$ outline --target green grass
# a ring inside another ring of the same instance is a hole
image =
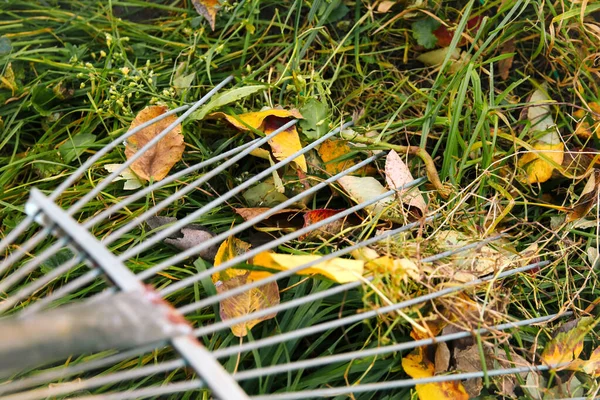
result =
[[[228,75],[235,74],[237,87],[265,83],[269,89],[231,105],[233,112],[257,111],[264,106],[301,107],[308,99],[317,97],[329,107],[332,126],[362,112],[354,130],[361,134],[377,132],[370,149],[417,145],[433,158],[436,171],[452,195],[446,200],[429,184],[430,211],[437,210],[444,216],[439,222],[380,247],[398,255],[414,256],[414,243],[421,243],[424,254],[435,249],[435,228],[459,230],[476,239],[497,231],[507,232],[510,244],[519,251],[537,241],[541,258],[552,263],[533,276],[526,274],[493,284],[489,297],[485,287],[467,293],[482,309],[495,308],[508,319],[523,319],[568,310],[580,313],[598,297],[598,279],[586,251],[597,246],[597,226],[554,223],[565,215],[556,208],[573,206],[586,181],[560,177],[538,185],[522,184],[517,158],[535,138],[524,115],[530,93],[546,81],[551,99],[556,100],[552,113],[567,149],[596,148],[598,140],[583,141],[575,135],[575,111],[600,97],[597,60],[600,40],[600,8],[598,4],[562,1],[427,1],[427,10],[469,37],[469,44],[461,47],[471,59],[456,71],[423,66],[415,57],[424,52],[412,36],[411,22],[426,15],[419,12],[400,15],[402,5],[383,15],[370,2],[252,0],[226,4],[219,14],[214,33],[185,1],[5,1],[0,7],[0,37],[9,41],[11,49],[0,46],[0,77],[15,72],[14,87],[0,84],[0,116],[3,124],[0,141],[0,238],[23,218],[23,207],[31,187],[48,194],[88,157],[127,130],[137,111],[159,101],[173,108],[196,100]],[[229,371],[308,358],[409,340],[410,323],[396,315],[323,333],[223,361]],[[242,386],[251,393],[298,390],[405,378],[399,354],[246,382]],[[282,313],[252,329],[253,339],[329,321],[347,315],[384,302],[367,287]],[[186,153],[175,169],[197,163],[249,140],[250,135],[239,133],[214,120],[184,122]],[[240,183],[240,176],[251,176],[267,167],[263,159],[240,163],[164,211],[160,215],[184,217]],[[162,188],[91,229],[98,238],[104,237],[198,177],[190,176]],[[125,161],[122,146],[108,154],[56,201],[64,210],[108,175],[102,165]],[[238,196],[196,221],[219,233],[240,221],[231,207],[245,207],[244,197]],[[521,349],[524,356],[543,348],[554,325],[521,328],[507,345]],[[282,302],[325,289],[333,284],[326,280],[295,277],[281,282]],[[81,222],[130,194],[115,182],[74,215]],[[158,289],[210,267],[206,262],[191,259],[166,270],[150,282]],[[441,279],[390,286],[384,276],[378,283],[387,296],[396,301],[429,292]],[[144,271],[177,251],[165,245],[138,255],[127,264],[135,272]],[[279,252],[330,252],[346,244],[342,241],[302,243],[295,241],[280,247]],[[203,298],[214,289],[208,281],[170,295],[171,302],[179,306]],[[95,134],[97,139],[69,162],[59,149],[84,134]],[[497,71],[504,43],[513,39],[516,50],[509,78],[503,81]],[[318,194],[310,207],[348,207],[353,203],[333,190]],[[82,265],[32,296],[17,309],[48,294],[88,270]],[[110,249],[118,254],[148,237],[148,229],[140,228],[111,244]],[[363,213],[363,228],[348,237],[356,242],[389,225]],[[201,339],[210,350],[234,344],[239,340],[227,331]],[[354,396],[358,399],[410,399],[410,389]],[[219,310],[210,308],[189,315],[194,324],[213,323]],[[106,287],[99,281],[64,299],[66,303],[90,295]],[[415,177],[427,175],[421,158],[412,156],[409,165]],[[173,374],[148,378],[153,383],[181,379],[191,372],[179,370]],[[436,312],[431,303],[407,312],[414,319]],[[464,31],[472,16],[485,16],[480,32]],[[115,365],[114,370],[155,362],[151,356]],[[176,90],[174,79],[195,73],[191,87]],[[134,388],[129,382],[95,390],[99,392]],[[19,284],[25,285],[53,267],[44,266]],[[598,337],[589,334],[584,354],[589,354]],[[435,307],[452,307],[453,298],[435,303]],[[35,254],[52,243],[47,239],[35,249]],[[155,358],[167,359],[173,355],[161,351]],[[459,45],[459,35],[455,35],[450,47]],[[483,393],[495,394],[493,384]],[[586,220],[595,221],[595,208]],[[314,180],[327,178],[319,171]],[[254,231],[240,237],[250,240]]]

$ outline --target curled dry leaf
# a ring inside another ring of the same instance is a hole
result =
[[[498,62],[498,66],[499,74],[502,80],[507,80],[514,60],[514,54],[512,54],[507,58],[505,58],[499,61]],[[501,49],[501,54],[507,54],[514,53],[516,48],[514,39],[510,39],[505,42]]]
[[[190,248],[198,246],[215,236],[209,229],[197,224],[190,224],[185,226],[178,231],[165,238],[164,242],[181,250],[186,250]],[[178,220],[173,217],[154,216],[147,219],[146,222],[151,229],[154,230],[162,226],[174,224]],[[218,249],[218,246],[214,245],[198,253],[198,256],[206,260],[212,261],[214,259]]]
[[[429,400],[433,399],[440,400],[468,400],[469,396],[460,382],[456,381],[445,381],[447,382],[432,383],[416,385],[415,388],[420,400]],[[422,348],[419,348],[402,358],[402,365],[405,372],[411,377],[416,379],[421,378],[426,378],[434,376],[435,368],[432,362],[427,359]]]
[[[480,354],[478,346],[473,344],[464,349],[454,347],[454,357],[456,369],[461,372],[478,372],[482,370],[482,366]],[[483,388],[483,383],[481,378],[475,378],[473,379],[469,379],[463,382],[464,387],[470,398],[474,398],[480,395],[481,391]],[[487,365],[488,370],[492,365]]]
[[[302,116],[298,110],[294,109],[289,110],[277,109],[268,109],[266,110],[236,115],[235,117],[221,112],[217,112],[209,115],[214,118],[224,118],[239,130],[248,131],[255,129],[259,130],[268,135],[275,131],[293,118],[301,119]],[[302,149],[299,136],[295,126],[293,126],[273,137],[269,142],[273,155],[278,160],[282,160]],[[306,158],[302,155],[294,159],[295,164],[304,172],[307,172]]]
[[[553,339],[547,343],[542,353],[541,358],[544,363],[549,365],[553,365],[572,362],[579,357],[583,349],[583,345],[584,339],[588,332],[595,326],[595,322],[594,318],[588,317],[584,317],[577,320],[566,323],[559,329]]]
[[[334,281],[340,283],[347,283],[361,279],[364,268],[364,262],[350,259],[335,258],[318,263],[310,267],[296,273],[300,275],[304,275],[321,274]],[[271,269],[280,270],[287,270],[295,268],[310,262],[317,261],[323,257],[316,255],[300,255],[280,254],[267,252],[263,252],[253,258],[253,264],[259,266]]]
[[[139,178],[148,181],[152,180],[159,181],[165,178],[170,170],[182,157],[185,145],[181,131],[181,125],[179,124],[160,140],[131,165],[131,170],[136,173]],[[176,115],[171,115],[141,130],[127,139],[126,144],[125,154],[128,160],[140,149],[162,132],[162,131],[177,120]],[[142,124],[167,112],[167,108],[163,106],[149,106],[140,111],[132,123],[129,129],[133,129]]]
[[[197,12],[209,22],[212,31],[214,31],[215,27],[216,20],[216,16],[220,8],[220,4],[219,0],[192,0],[192,4],[193,4]]]
[[[395,150],[391,150],[386,157],[385,171],[387,184],[389,189],[396,189],[413,181],[414,179],[407,165],[402,160]],[[427,205],[423,196],[417,188],[412,188],[408,189],[403,189],[399,190],[398,195],[400,201],[408,206],[413,212],[418,210],[419,218],[426,214]]]
[[[436,348],[434,361],[435,371],[436,374],[447,372],[449,370],[450,364],[451,354],[448,346],[446,342],[441,342],[437,344]]]
[[[352,149],[346,140],[334,140],[330,139],[323,142],[319,147],[317,151],[321,159],[325,164],[324,166],[326,171],[331,175],[335,175],[357,164],[360,160],[357,156],[348,156],[352,151]],[[371,166],[364,166],[353,173],[353,175],[373,175],[377,170]]]
[[[577,203],[570,210],[567,215],[566,220],[567,222],[571,222],[577,220],[586,216],[589,212],[598,202],[598,193],[600,185],[600,170],[596,169],[590,176],[583,189],[580,197]]]
[[[239,317],[257,311],[269,308],[279,304],[280,298],[277,282],[270,282],[245,292],[231,297],[220,302],[220,315],[223,320]],[[262,271],[250,271],[234,268],[229,268],[224,271],[212,274],[212,279],[219,294],[245,284],[263,279],[272,274]],[[217,266],[233,258],[246,252],[250,249],[250,244],[236,238],[232,237],[222,243],[215,256],[214,266]],[[231,328],[233,334],[239,337],[245,337],[249,330],[260,322],[276,317],[276,312],[265,316],[234,325]]]

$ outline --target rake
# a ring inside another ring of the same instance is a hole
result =
[[[193,313],[262,285],[289,277],[320,262],[329,260],[435,222],[439,215],[433,214],[338,249],[319,259],[218,294],[209,295],[175,309],[165,298],[198,284],[215,273],[247,262],[257,255],[333,222],[341,220],[379,201],[423,184],[426,179],[420,178],[317,222],[267,242],[221,264],[160,288],[151,288],[145,281],[249,228],[376,160],[382,154],[375,154],[253,218],[232,227],[191,248],[160,260],[152,267],[135,275],[127,263],[142,252],[163,246],[163,241],[233,197],[350,126],[352,122],[345,123],[302,149],[204,205],[194,212],[123,251],[112,253],[108,246],[130,232],[136,232],[142,223],[222,173],[298,121],[292,120],[265,137],[256,139],[173,174],[140,190],[79,224],[73,216],[98,195],[126,168],[233,79],[229,77],[194,104],[172,110],[129,131],[97,152],[48,196],[33,188],[26,206],[26,217],[0,241],[0,250],[6,255],[0,262],[0,290],[3,294],[0,351],[0,396],[4,399],[82,398],[89,399],[130,399],[172,395],[178,398],[194,393],[211,393],[215,399],[300,399],[326,397],[370,395],[405,390],[419,384],[489,377],[547,370],[547,365],[513,367],[416,379],[380,379],[333,387],[326,381],[318,389],[290,390],[284,386],[275,393],[255,395],[255,385],[244,386],[245,382],[270,378],[288,381],[292,373],[344,366],[353,362],[400,355],[404,352],[431,344],[476,337],[549,321],[568,314],[563,313],[438,336],[346,352],[342,351],[269,364],[253,363],[250,355],[257,350],[310,338],[328,331],[362,323],[449,295],[494,282],[547,265],[547,260],[522,266],[508,265],[491,275],[406,300],[350,314],[340,311],[340,317],[288,332],[273,332],[263,337],[252,337],[235,345],[207,346],[212,336],[235,325],[276,313],[292,310],[331,297],[359,291],[372,278],[336,285],[323,285],[310,293],[250,314],[226,320],[194,324]],[[177,120],[66,210],[59,206],[60,196],[102,158],[130,136],[168,116],[182,113]],[[91,233],[94,226],[162,187],[198,171],[208,171],[100,240]],[[479,247],[500,238],[493,236],[465,246],[421,259],[422,264],[432,264],[456,253]],[[70,248],[74,257],[43,274],[35,273],[44,263],[66,247]],[[102,288],[96,295],[77,300],[77,291],[90,285]],[[245,357],[244,369],[239,371],[221,362],[231,357]],[[74,277],[69,274],[83,262],[88,272]],[[38,298],[34,295],[50,284],[54,285],[45,297]],[[35,249],[50,238],[54,242],[36,255]],[[38,232],[19,242],[28,230],[39,225]],[[115,385],[132,382],[125,390],[115,389]]]

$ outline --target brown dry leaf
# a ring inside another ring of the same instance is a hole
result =
[[[377,7],[377,13],[387,13],[396,3],[396,1],[384,0],[379,3]]]
[[[359,280],[362,276],[364,268],[364,262],[356,260],[337,258],[318,263],[296,273],[300,275],[306,275],[321,274],[338,283],[346,283]],[[302,255],[280,254],[267,252],[263,252],[253,258],[253,264],[255,265],[277,270],[287,270],[295,268],[310,262],[317,261],[323,257],[316,255]]]
[[[513,55],[498,62],[498,66],[499,74],[502,80],[506,80],[508,78],[514,59],[514,54]],[[505,42],[500,52],[503,54],[514,53],[515,50],[516,49],[514,39],[510,39],[506,42]]]
[[[600,170],[596,169],[590,176],[585,186],[577,203],[569,211],[566,218],[566,222],[571,222],[585,217],[593,207],[597,204],[598,198],[598,193],[600,185]]]
[[[284,209],[278,211],[269,217],[259,222],[254,226],[256,230],[265,231],[270,231],[274,229],[279,230],[295,230],[301,228],[304,222],[303,221],[302,210],[292,209]],[[256,208],[236,208],[235,212],[241,216],[246,221],[250,220],[271,209],[266,207],[258,207]]]
[[[454,348],[454,358],[456,365],[456,369],[461,372],[478,372],[482,370],[481,360],[478,346],[475,344],[464,349]],[[463,382],[464,387],[470,398],[473,398],[479,396],[483,387],[483,383],[481,378],[476,378],[472,379],[469,379]],[[491,365],[487,365],[488,369],[492,366]]]
[[[260,310],[272,307],[280,303],[280,298],[277,282],[270,282],[266,284],[226,299],[220,302],[220,315],[223,320],[239,317]],[[272,274],[268,272],[260,271],[250,271],[233,268],[229,268],[224,271],[213,274],[212,279],[219,294],[247,283],[261,280]],[[236,238],[230,237],[222,243],[215,256],[214,266],[216,266],[246,252],[250,249],[250,244]],[[231,329],[233,334],[239,337],[245,337],[248,331],[258,323],[275,317],[276,313],[233,325]]]
[[[407,165],[402,160],[395,150],[390,150],[386,158],[385,171],[387,184],[389,189],[396,189],[414,180],[414,179]],[[398,195],[401,201],[411,208],[420,212],[419,218],[420,217],[426,214],[427,205],[423,196],[417,188],[399,190]]]
[[[261,131],[268,135],[282,126],[293,118],[303,118],[299,111],[295,109],[288,110],[278,109],[268,109],[266,110],[236,115],[235,117],[221,112],[212,113],[209,117],[216,118],[224,118],[238,129],[245,131],[250,131],[256,129]],[[295,125],[273,137],[269,142],[274,157],[278,160],[283,160],[303,148]],[[294,159],[295,164],[304,172],[307,172],[306,158],[302,155]]]
[[[441,342],[437,344],[436,349],[434,362],[435,370],[435,374],[443,373],[448,371],[450,364],[451,355],[450,351],[446,342]]]
[[[501,348],[496,347],[493,349],[494,353],[493,355],[499,365],[491,368],[497,369],[498,367],[503,368],[528,367],[532,365],[527,360],[518,354],[511,350],[510,353],[510,362],[505,351]],[[506,375],[494,378],[495,383],[499,391],[498,395],[508,396],[512,398],[516,397],[514,390],[517,386],[518,380],[515,375]],[[520,376],[524,381],[529,373],[525,372],[520,374]]]
[[[192,0],[192,4],[193,4],[197,12],[209,22],[212,31],[215,29],[216,16],[220,8],[221,8],[219,0]]]
[[[469,397],[462,384],[457,381],[447,381],[447,382],[420,384],[415,386],[418,395],[420,400],[429,400],[433,399],[440,400],[468,400]],[[422,348],[419,348],[402,358],[402,365],[405,372],[411,377],[417,379],[422,378],[426,378],[434,376],[435,370],[433,363],[426,359]]]
[[[579,121],[574,132],[576,135],[586,139],[595,136],[600,139],[600,116],[595,114],[600,114],[600,103],[596,102],[591,102],[587,104],[591,110],[595,113],[590,116],[588,116],[586,111],[582,109],[577,110],[573,113],[573,117],[581,121]]]
[[[564,324],[558,331],[556,335],[545,347],[542,353],[541,358],[544,363],[550,365],[565,363],[570,363],[578,358],[583,349],[583,342],[586,335],[595,324],[594,318],[588,317],[584,317],[577,320]]]
[[[323,142],[319,147],[317,151],[321,159],[325,164],[325,170],[331,175],[335,175],[357,164],[360,160],[359,158],[355,157],[338,161],[333,161],[348,154],[353,151],[346,140],[334,140],[330,139]],[[353,175],[373,175],[377,170],[371,166],[364,166],[353,173]]]
[[[183,136],[181,132],[181,125],[179,124],[159,141],[158,143],[146,152],[129,167],[137,176],[144,180],[148,181],[152,180],[159,181],[165,178],[171,169],[182,157],[185,145]],[[177,120],[176,115],[171,115],[154,124],[143,129],[127,139],[126,144],[125,154],[128,160],[140,149],[148,143],[162,131]],[[129,128],[130,130],[142,124],[167,112],[166,106],[149,106],[139,112]]]

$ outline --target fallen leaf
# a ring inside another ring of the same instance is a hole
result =
[[[468,400],[469,397],[462,384],[457,381],[445,381],[445,382],[421,384],[416,385],[415,388],[420,400],[429,400],[433,399],[440,400]],[[425,358],[423,349],[419,348],[402,358],[402,366],[404,370],[413,379],[426,378],[434,376],[435,370],[434,364]]]
[[[288,110],[278,109],[268,109],[263,111],[241,114],[234,116],[219,112],[209,115],[214,118],[224,118],[239,130],[248,131],[254,129],[262,131],[267,136],[282,126],[292,118],[303,119],[302,113],[295,109]],[[269,141],[273,155],[278,160],[282,160],[302,149],[298,133],[294,125],[279,134]],[[304,172],[308,171],[304,154],[294,159],[295,164]]]
[[[324,261],[298,272],[299,275],[306,275],[321,274],[334,281],[340,283],[346,283],[356,281],[362,278],[364,267],[364,262],[356,260],[337,258]],[[253,264],[255,265],[277,270],[287,270],[295,268],[307,263],[319,260],[323,256],[313,255],[300,255],[280,254],[267,252],[263,252],[253,258]]]
[[[585,337],[595,324],[594,318],[588,317],[584,317],[565,324],[559,329],[553,339],[547,343],[541,355],[541,359],[545,364],[552,365],[571,362],[578,358],[583,349],[583,342]]]
[[[576,367],[571,369],[579,370],[586,373],[594,378],[600,376],[600,345],[592,353],[589,359],[584,361],[585,360],[577,360]]]
[[[436,349],[434,362],[435,370],[435,374],[443,373],[449,370],[451,354],[446,342],[441,342],[437,344]]]
[[[560,142],[560,138],[554,128],[555,124],[552,117],[550,105],[553,101],[547,94],[545,85],[544,85],[533,92],[528,101],[532,106],[529,107],[527,111],[527,116],[532,128],[531,128],[533,132],[545,132],[552,129],[552,131],[539,140],[549,144],[555,144]]]
[[[518,163],[519,166],[524,168],[526,172],[526,177],[525,181],[530,184],[535,183],[541,183],[545,182],[551,178],[554,170],[555,166],[546,160],[550,160],[556,164],[561,165],[564,157],[564,147],[563,143],[549,144],[540,141],[533,146],[535,152],[528,152],[521,157]]]
[[[338,180],[339,183],[343,188],[357,203],[361,203],[369,201],[387,192],[387,190],[383,187],[379,181],[372,177],[364,177],[344,176]],[[377,214],[385,211],[384,216],[392,216],[394,210],[389,209],[393,202],[393,198],[387,197],[364,208],[369,211]]]
[[[126,181],[123,188],[125,190],[134,190],[140,188],[142,185],[142,183],[129,167],[121,172],[119,176],[118,176],[112,181],[117,181],[124,180]],[[111,173],[117,170],[123,164],[107,164],[102,167],[110,173]]]
[[[13,97],[18,87],[15,78],[15,74],[12,67],[12,63],[9,62],[6,66],[3,76],[0,76],[0,88],[5,88],[11,90]]]
[[[504,349],[495,347],[491,350],[494,354],[490,354],[494,359],[492,369],[504,368],[529,367],[532,365],[527,360],[518,354],[511,350],[510,353],[510,361],[508,358]],[[494,378],[495,383],[499,391],[498,395],[502,395],[510,397],[516,397],[514,390],[517,386],[518,380],[516,375],[505,375]],[[524,372],[518,375],[524,380],[526,380],[528,373]]]
[[[335,175],[346,170],[360,162],[360,158],[356,156],[351,156],[352,149],[346,140],[335,140],[329,139],[322,143],[317,150],[319,156],[324,163],[325,170],[331,175]],[[353,173],[353,175],[373,175],[377,170],[371,166],[364,166]]]
[[[219,0],[192,0],[192,4],[193,4],[197,12],[202,16],[209,22],[212,31],[214,31],[215,27],[216,20],[216,16],[220,8],[221,8]]]
[[[228,298],[220,302],[220,315],[222,320],[234,318],[272,307],[280,303],[280,297],[277,282],[270,282],[264,285],[251,289],[245,292]],[[252,282],[259,281],[271,275],[268,271],[251,271],[235,268],[229,268],[224,271],[212,274],[212,279],[219,294]],[[231,236],[221,244],[214,258],[214,265],[217,266],[235,257],[245,253],[251,248],[250,244]],[[243,323],[236,324],[231,327],[232,332],[235,336],[242,337],[246,336],[249,330],[258,323],[276,317],[276,312],[266,316],[250,320]]]
[[[284,209],[278,211],[266,219],[257,223],[254,227],[258,230],[263,232],[277,230],[295,230],[300,228],[304,225],[303,211],[295,209]],[[271,209],[266,207],[257,207],[255,208],[236,208],[234,211],[247,221],[252,219]]]
[[[329,111],[327,106],[323,103],[311,97],[301,109],[300,112],[303,118],[300,122],[300,125],[302,129],[302,133],[309,139],[316,140],[328,133],[329,129],[328,117]]]
[[[579,109],[573,113],[573,117],[579,120],[574,133],[578,136],[586,139],[590,138],[594,136],[600,139],[600,103],[596,102],[589,102],[588,105],[591,110],[595,113],[590,115],[585,110]]]
[[[461,372],[478,372],[482,370],[480,354],[478,346],[474,344],[466,348],[467,349],[454,348],[454,358],[457,370]],[[473,379],[468,379],[463,382],[463,385],[470,398],[474,398],[480,395],[481,391],[483,388],[483,383],[481,378],[475,378]],[[491,368],[491,365],[487,365],[488,369]]]
[[[433,32],[437,39],[437,45],[440,47],[445,47],[450,46],[456,31],[454,30],[450,30],[446,25],[442,24],[437,28]],[[465,33],[469,34],[473,31],[477,29],[483,20],[482,16],[476,16],[468,19],[465,29]],[[457,47],[462,47],[468,43],[467,39],[462,35],[457,44]]]
[[[389,189],[396,189],[414,180],[414,179],[407,165],[402,160],[395,150],[391,150],[386,157],[386,163],[385,167],[386,181]],[[398,196],[402,202],[410,207],[419,211],[419,217],[426,215],[427,205],[423,196],[416,188],[411,188],[409,189],[402,189],[398,191]]]
[[[382,1],[378,4],[377,11],[379,13],[387,13],[396,3],[396,1],[395,1],[386,0]]]
[[[139,178],[148,181],[152,180],[159,181],[165,178],[170,170],[182,157],[185,145],[181,131],[181,125],[179,124],[161,139],[158,143],[148,150],[129,167],[136,173]],[[171,115],[154,124],[143,129],[127,139],[126,144],[125,154],[128,160],[138,151],[177,119],[176,115]],[[133,129],[142,124],[165,113],[168,109],[163,106],[149,106],[140,111],[132,123],[129,129]]]
[[[330,238],[341,232],[348,217],[344,217],[328,223],[321,227],[303,235],[297,239],[301,240],[313,239],[318,237],[322,237],[326,239]],[[324,209],[308,210],[304,215],[304,223],[303,228],[305,228],[337,214],[343,210]]]
[[[600,185],[600,170],[596,169],[590,176],[583,189],[579,199],[577,202],[569,211],[566,218],[566,222],[571,222],[585,217],[589,212],[598,202],[598,193]]]
[[[441,65],[445,59],[450,49],[448,46],[443,48],[423,53],[418,56],[417,60],[428,66],[434,66]],[[456,61],[460,59],[461,52],[458,48],[452,50],[450,60],[454,60]]]
[[[181,250],[186,250],[200,245],[216,235],[208,229],[198,224],[189,224],[164,239],[164,242]],[[146,220],[146,222],[151,229],[154,230],[162,226],[174,224],[178,220],[173,217],[153,216]],[[206,260],[212,261],[217,253],[218,246],[214,245],[199,252],[197,255]]]
[[[266,89],[266,85],[252,85],[250,86],[246,86],[231,89],[215,94],[208,103],[196,111],[192,113],[189,117],[190,120],[203,120],[208,114],[214,110],[249,96],[262,90]],[[210,115],[212,116],[227,115],[223,113],[215,113]]]
[[[248,206],[253,207],[273,207],[289,199],[284,194],[280,193],[272,183],[266,182],[262,182],[247,190],[242,194]]]
[[[507,80],[514,60],[514,54],[511,54],[510,56],[499,61],[498,62],[498,67],[499,75],[502,80]],[[514,53],[516,48],[514,39],[510,39],[505,42],[500,51],[501,54],[507,54]]]
[[[398,259],[387,255],[364,261],[367,261],[365,267],[367,271],[379,274],[385,274],[390,277],[392,285],[396,287],[402,282],[407,283],[409,279],[417,281],[419,280],[419,269],[413,261],[404,258]]]
[[[270,282],[265,285],[251,289],[243,293],[225,299],[220,302],[220,315],[222,320],[231,319],[276,306],[280,303],[279,289],[276,282]],[[253,281],[249,278],[250,272],[242,275],[234,277],[226,281],[218,281],[215,285],[218,295],[232,289],[242,286]],[[275,317],[277,313],[274,313],[231,326],[232,333],[238,337],[243,337],[247,335],[248,331],[261,322]]]

